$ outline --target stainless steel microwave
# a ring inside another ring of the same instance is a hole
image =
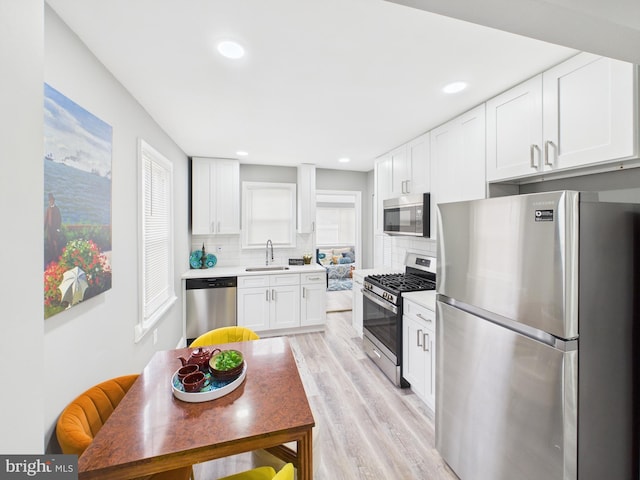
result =
[[[402,235],[430,237],[430,193],[424,193],[422,194],[408,195],[383,201],[383,232],[392,235]]]

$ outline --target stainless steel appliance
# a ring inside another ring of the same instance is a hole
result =
[[[391,199],[383,200],[383,232],[392,235],[405,235],[430,237],[430,193],[420,194],[408,195]]]
[[[410,385],[402,376],[402,293],[411,291],[428,290],[435,289],[436,258],[412,253],[407,253],[405,260],[405,273],[398,273],[366,276],[363,283],[363,345],[366,353],[395,385],[405,387]]]
[[[638,294],[640,211],[637,205],[600,202],[596,194],[562,191],[439,205],[437,299],[436,447],[461,480],[589,480],[638,478],[637,405],[637,368]]]
[[[237,277],[214,277],[210,278],[186,279],[186,328],[187,344],[200,335],[216,328],[236,325],[236,307]]]

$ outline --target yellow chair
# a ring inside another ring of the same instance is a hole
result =
[[[200,347],[235,342],[240,342],[254,340],[258,340],[260,337],[250,329],[238,326],[232,326],[228,327],[224,327],[212,330],[196,338],[188,347]]]
[[[260,467],[247,471],[225,477],[218,480],[294,480],[294,469],[293,464],[287,462],[278,473],[270,466]]]
[[[136,380],[139,375],[128,375],[111,379],[94,386],[80,395],[69,404],[59,417],[56,427],[56,436],[64,454],[74,454],[81,456],[98,432]],[[152,475],[148,480],[186,480],[193,477],[191,466]]]

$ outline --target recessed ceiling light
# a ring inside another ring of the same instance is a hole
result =
[[[241,156],[247,156],[248,154],[248,152],[244,151],[238,151],[237,150],[236,155]]]
[[[227,58],[234,59],[238,59],[243,57],[245,52],[243,47],[239,44],[233,41],[223,41],[218,44],[217,49],[220,54]]]
[[[445,93],[451,94],[453,93],[457,93],[463,90],[467,87],[467,83],[460,81],[456,81],[458,82],[453,82],[443,87],[442,91]]]
[[[346,157],[344,157],[337,160],[341,163],[346,163],[350,162],[350,159]]]

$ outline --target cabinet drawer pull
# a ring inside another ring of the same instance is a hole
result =
[[[422,347],[423,346],[420,342],[420,340],[422,336],[423,331],[420,329],[416,331],[417,337],[417,345],[418,347]]]
[[[320,280],[320,277],[309,277],[308,280],[311,281],[315,281]]]
[[[424,317],[422,314],[418,313],[417,312],[416,316],[421,319],[430,323],[432,322],[432,319],[427,317]]]

